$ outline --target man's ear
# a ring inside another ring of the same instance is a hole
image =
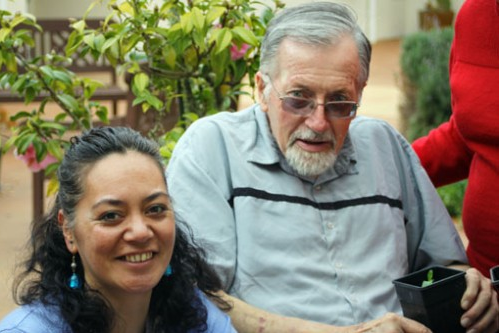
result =
[[[261,108],[263,112],[267,112],[268,108],[267,99],[264,94],[265,86],[266,88],[265,81],[263,78],[264,73],[263,75],[261,72],[257,72],[255,76],[255,80],[258,96],[258,100],[260,104]]]
[[[68,222],[65,216],[64,215],[62,210],[60,210],[59,209],[57,219],[58,217],[58,222],[59,226],[62,230],[65,241],[66,246],[69,252],[73,253],[71,254],[76,254],[78,251],[74,236],[73,230],[68,227]]]

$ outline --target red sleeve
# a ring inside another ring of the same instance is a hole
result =
[[[412,145],[419,157],[423,166],[427,172],[436,187],[452,183],[467,178],[472,157],[472,152],[468,149],[463,141],[452,116],[450,120],[432,131],[426,136],[415,140]]]

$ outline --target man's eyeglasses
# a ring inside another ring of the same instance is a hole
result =
[[[301,116],[308,116],[314,112],[318,105],[322,105],[325,110],[327,119],[331,120],[340,118],[350,118],[355,116],[358,106],[357,102],[351,101],[332,101],[324,103],[319,103],[314,99],[296,97],[281,95],[274,86],[269,77],[268,80],[282,103],[283,110],[290,113]]]

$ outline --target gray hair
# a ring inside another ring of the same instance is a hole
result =
[[[361,69],[358,80],[359,87],[362,87],[367,81],[369,74],[369,70],[371,55],[371,45],[369,41],[358,25],[355,13],[348,7],[344,5],[330,2],[314,2],[286,8],[273,18],[269,24],[261,46],[260,68],[260,72],[266,74],[275,74],[277,55],[281,44],[286,38],[296,42],[312,45],[321,45],[328,46],[333,44],[339,40],[342,36],[351,36],[354,40],[357,46],[360,61]]]

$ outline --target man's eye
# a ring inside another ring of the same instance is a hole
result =
[[[307,97],[302,90],[293,90],[295,91],[290,91],[287,95],[291,97],[304,98],[306,98]]]
[[[342,94],[338,94],[331,96],[331,98],[327,100],[329,101],[327,102],[345,101],[349,101],[350,99],[346,96]]]

